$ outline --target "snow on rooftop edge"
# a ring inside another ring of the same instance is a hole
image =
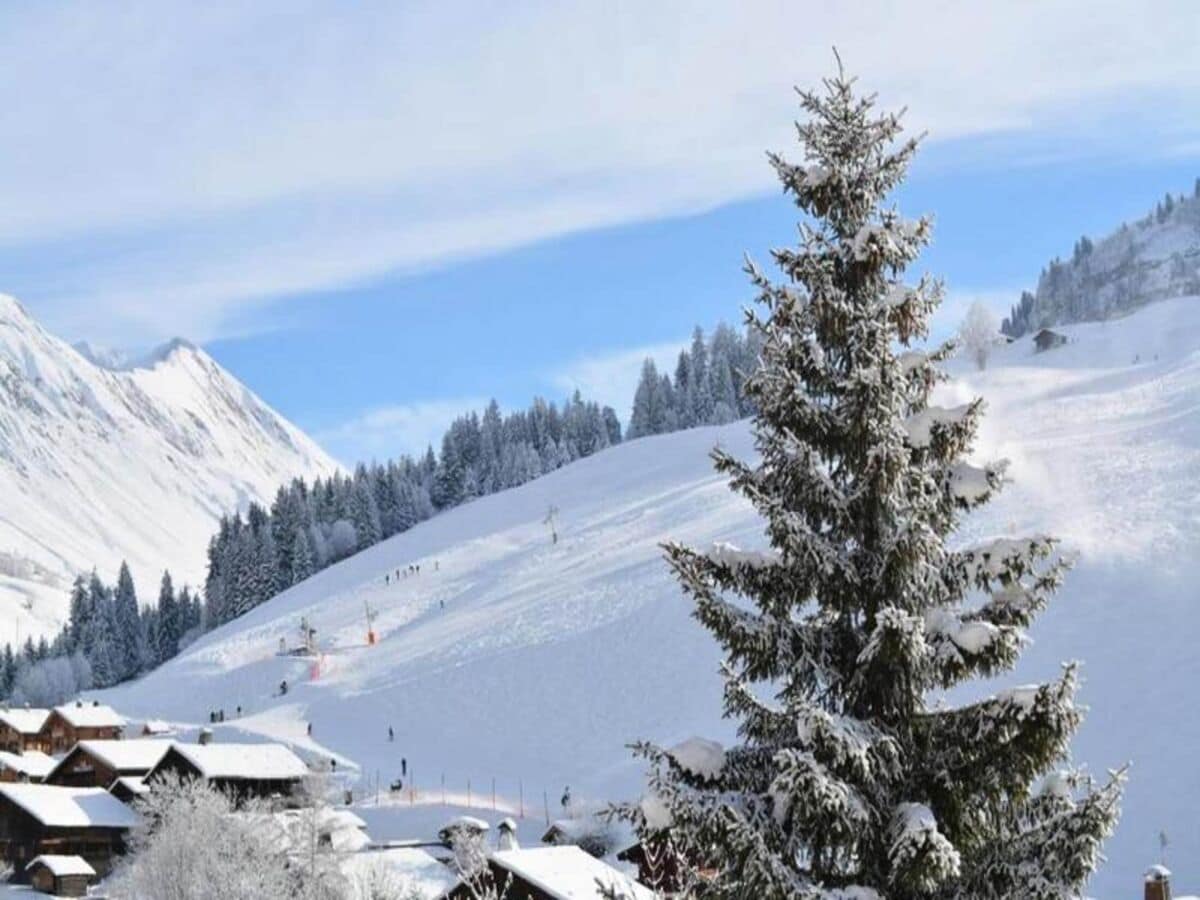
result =
[[[43,854],[36,857],[29,864],[30,868],[40,864],[45,866],[57,877],[79,875],[96,876],[96,872],[83,858],[76,855]]]
[[[53,785],[13,783],[0,785],[0,796],[5,797],[44,825],[52,827],[93,827],[127,829],[137,825],[139,818],[134,811],[102,788],[76,788]]]
[[[609,890],[618,889],[631,900],[653,900],[654,893],[631,878],[573,845],[497,851],[490,857],[495,863],[512,872],[557,900],[580,900],[605,897],[601,887]]]

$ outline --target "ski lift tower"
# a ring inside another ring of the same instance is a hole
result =
[[[377,642],[377,636],[373,626],[375,617],[375,614],[370,605],[369,600],[364,601],[367,626],[367,640],[368,646],[374,646]]]

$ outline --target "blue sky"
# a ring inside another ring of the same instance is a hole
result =
[[[793,83],[811,84],[831,67],[831,44],[887,105],[908,105],[910,123],[931,136],[900,199],[905,211],[934,213],[937,239],[923,266],[947,278],[951,299],[937,327],[951,329],[973,297],[1005,307],[1049,257],[1152,206],[1165,190],[1189,191],[1200,170],[1200,15],[1192,2],[963,4],[877,2],[859,4],[560,4],[517,2],[490,9],[452,3],[191,5],[125,3],[118,11],[81,4],[0,7],[0,79],[11,102],[0,125],[0,283],[57,333],[109,345],[142,347],[178,334],[191,338],[345,461],[418,449],[456,412],[494,396],[510,405],[579,388],[625,412],[640,357],[668,358],[694,324],[734,319],[749,295],[739,269],[743,250],[757,257],[791,238],[795,216],[774,187],[762,150],[792,148]]]

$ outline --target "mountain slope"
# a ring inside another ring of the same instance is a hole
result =
[[[732,726],[719,718],[718,649],[698,625],[661,559],[660,541],[762,543],[761,526],[752,511],[712,471],[706,452],[717,442],[743,457],[753,452],[746,423],[640,439],[608,450],[518,488],[453,509],[321,573],[206,637],[157,672],[104,694],[125,713],[199,724],[214,709],[245,709],[246,718],[220,726],[288,740],[303,750],[334,753],[370,778],[395,779],[403,756],[419,789],[463,794],[470,778],[476,797],[489,792],[493,777],[500,796],[541,810],[544,790],[552,808],[566,783],[576,796],[607,798],[639,792],[642,779],[624,744],[641,736],[669,743],[697,733],[728,741]],[[1180,885],[1200,885],[1200,836],[1192,825],[1200,775],[1191,758],[1200,723],[1191,712],[1200,618],[1194,585],[1200,562],[1200,305],[1193,297],[1154,305],[1122,321],[1066,327],[1071,344],[1037,355],[1027,338],[1002,349],[989,372],[958,371],[944,403],[981,392],[989,401],[979,454],[1011,458],[1014,484],[968,524],[961,539],[1044,530],[1062,536],[1080,555],[1079,565],[1032,635],[1033,643],[1015,674],[975,692],[1051,677],[1064,659],[1085,660],[1083,700],[1093,708],[1074,751],[1096,771],[1134,760],[1124,819],[1092,894],[1117,897],[1137,888],[1142,867],[1155,859],[1158,829],[1169,832]],[[276,655],[280,639],[294,643],[302,615],[316,627],[324,653],[319,663]],[[560,541],[552,545],[543,519],[550,503],[560,508]],[[377,611],[378,645],[366,646],[365,605]],[[418,563],[422,574],[394,579],[396,569]]]
[[[310,477],[334,471],[334,463],[318,446],[263,403],[204,352],[178,340],[138,365],[115,367],[97,364],[41,328],[12,297],[0,297],[0,641],[54,630],[62,618],[71,577],[96,566],[110,582],[122,557],[129,561],[144,601],[154,598],[163,567],[169,567],[178,580],[199,583],[203,576],[204,549],[219,516],[253,500],[269,500],[278,485],[294,476]]]
[[[1193,197],[1167,197],[1152,214],[1131,224],[1123,224],[1118,230],[1095,243],[1084,237],[1076,244],[1071,260],[1054,260],[1041,273],[1035,294],[1025,292],[1001,328],[1009,336],[1018,337],[1048,326],[1110,319],[1159,300],[1200,294],[1200,180]]]

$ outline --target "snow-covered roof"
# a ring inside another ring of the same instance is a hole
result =
[[[0,796],[20,807],[44,825],[54,827],[75,827],[130,828],[137,824],[139,818],[133,811],[102,788],[79,788],[37,784],[0,784]]]
[[[113,784],[109,786],[110,793],[115,785],[120,784],[134,795],[139,796],[149,792],[149,787],[147,786],[143,777],[133,776],[120,776],[114,780]]]
[[[77,875],[96,876],[96,872],[83,858],[75,855],[59,855],[45,854],[34,858],[29,865],[29,869],[39,865],[45,866],[56,877]]]
[[[305,763],[284,745],[271,743],[253,744],[185,744],[175,743],[174,749],[196,768],[204,778],[230,780],[292,780],[304,777],[309,771]]]
[[[126,721],[115,710],[105,704],[85,703],[72,703],[55,707],[54,710],[75,728],[82,728],[125,727]]]
[[[162,720],[152,719],[143,723],[143,732],[148,735],[159,735],[170,734],[174,732],[174,728],[169,723]]]
[[[574,846],[560,846],[500,851],[491,855],[492,861],[557,900],[598,900],[607,896],[602,887],[619,897],[635,900],[653,900],[654,893],[628,876]]]
[[[384,884],[388,873],[408,890],[415,899],[426,900],[442,897],[458,883],[459,879],[451,869],[424,850],[417,848],[390,848],[349,854],[341,864],[342,870],[349,880],[351,888],[349,897],[353,900],[369,900],[378,895],[368,893],[372,873],[378,871]]]
[[[50,713],[50,709],[32,708],[7,708],[0,710],[0,722],[20,733],[29,735],[36,734],[40,731]]]
[[[117,772],[138,773],[146,774],[153,769],[172,746],[171,741],[146,739],[135,740],[90,740],[80,741],[55,769],[62,767],[77,750],[86,753]]]
[[[46,777],[55,767],[58,763],[57,759],[39,751],[28,751],[18,754],[4,751],[0,751],[0,769],[9,769],[39,779]]]

